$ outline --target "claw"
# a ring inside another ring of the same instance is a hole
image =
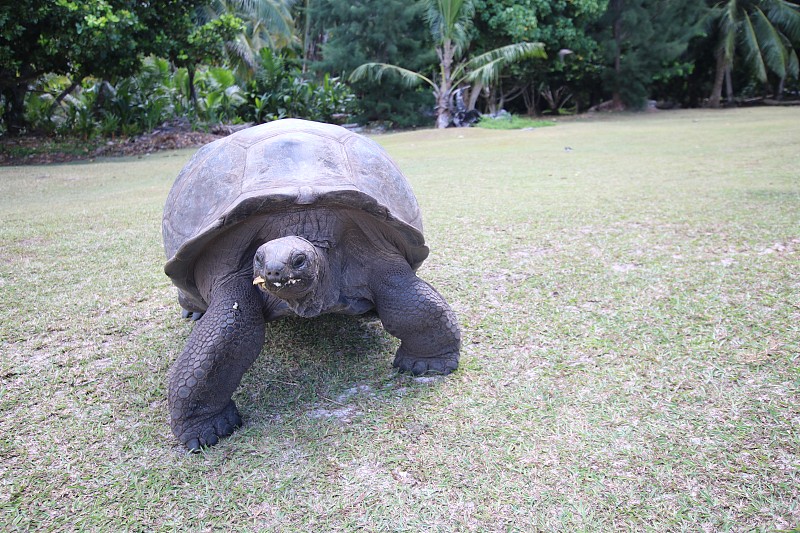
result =
[[[404,356],[397,356],[391,365],[396,368],[402,373],[407,373],[413,376],[432,375],[446,375],[451,373],[458,368],[458,358],[457,354],[451,354],[446,356],[431,358],[416,358]]]
[[[181,317],[184,319],[191,319],[192,321],[196,321],[203,317],[204,312],[198,312],[197,311],[193,312],[185,309],[183,309],[181,313]]]
[[[186,443],[186,446],[189,453],[195,454],[200,453],[201,449],[200,442],[199,444],[199,439],[195,438]]]

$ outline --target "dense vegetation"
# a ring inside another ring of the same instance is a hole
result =
[[[473,110],[491,114],[501,109],[533,115],[581,112],[592,107],[641,109],[650,99],[669,106],[721,106],[757,98],[798,98],[798,48],[800,44],[800,5],[794,0],[424,0],[409,2],[402,0],[199,0],[155,3],[130,0],[33,0],[0,5],[0,131],[7,135],[35,132],[48,134],[73,133],[86,137],[134,134],[177,119],[199,126],[221,122],[260,122],[291,116],[330,121],[380,122],[403,127],[435,123],[441,127],[460,122]]]

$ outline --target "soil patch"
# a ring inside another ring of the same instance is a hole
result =
[[[36,165],[86,160],[102,157],[131,156],[142,155],[159,151],[198,147],[223,137],[231,132],[225,129],[216,129],[211,132],[192,131],[173,128],[166,128],[133,137],[95,141],[83,141],[78,139],[58,140],[48,137],[34,135],[12,138],[0,138],[0,165]]]

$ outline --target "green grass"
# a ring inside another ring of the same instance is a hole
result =
[[[171,285],[162,272],[160,210],[172,181],[191,153],[183,151],[90,164],[0,168],[0,530],[503,531],[775,531],[800,526],[800,109],[746,109],[716,112],[694,111],[569,120],[554,128],[507,131],[463,129],[401,133],[378,138],[407,173],[422,205],[431,255],[419,273],[440,290],[460,316],[464,340],[461,370],[449,377],[412,379],[389,369],[395,343],[374,319],[330,318],[270,324],[266,348],[235,396],[247,425],[201,456],[185,455],[168,430],[165,396],[166,371],[183,346],[191,325],[181,321]]]
[[[553,126],[557,123],[551,120],[540,120],[514,115],[508,115],[495,118],[485,116],[481,118],[477,124],[480,128],[496,130],[509,130],[535,128]]]

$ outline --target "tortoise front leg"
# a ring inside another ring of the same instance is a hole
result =
[[[455,314],[439,293],[430,285],[416,276],[408,264],[401,259],[376,274],[371,285],[376,309],[385,329],[392,335],[402,340],[392,366],[418,376],[427,373],[448,374],[457,369],[460,349],[460,331]]]
[[[256,359],[264,343],[265,329],[264,299],[249,279],[240,277],[215,289],[208,309],[190,334],[185,348],[170,370],[168,397],[172,432],[191,451],[197,451],[202,447],[215,445],[219,439],[230,435],[242,422],[235,404],[231,398],[246,371]]]

